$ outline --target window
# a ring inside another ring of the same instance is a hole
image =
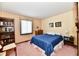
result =
[[[26,20],[21,20],[21,25],[20,28],[21,26],[20,32],[21,30],[21,34],[28,34],[32,33],[32,21]]]

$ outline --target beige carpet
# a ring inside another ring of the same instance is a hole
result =
[[[17,47],[17,52],[18,56],[43,56],[41,52],[38,48],[34,48],[29,42],[23,42],[25,43],[18,44]],[[54,56],[76,56],[77,54],[77,49],[73,47],[68,45],[64,45],[63,48],[59,49],[56,51],[55,52]],[[8,51],[8,55],[10,56],[14,56],[15,54],[14,50],[10,50],[12,51]]]

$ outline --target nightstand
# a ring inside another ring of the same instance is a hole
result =
[[[64,36],[64,43],[65,45],[69,45],[74,46],[74,37],[70,36],[71,37]]]

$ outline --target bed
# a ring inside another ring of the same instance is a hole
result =
[[[45,54],[48,56],[50,56],[53,51],[54,51],[54,47],[60,42],[64,39],[63,38],[61,35],[54,35],[46,34],[42,34],[44,35],[39,35],[33,36],[30,43],[32,44],[32,43],[36,45],[45,51]]]

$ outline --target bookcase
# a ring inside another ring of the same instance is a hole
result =
[[[15,43],[15,35],[14,24],[14,20],[12,19],[1,17],[0,18],[0,45],[2,45],[2,47],[3,47],[12,43]],[[1,51],[1,50],[0,49],[0,51]]]

